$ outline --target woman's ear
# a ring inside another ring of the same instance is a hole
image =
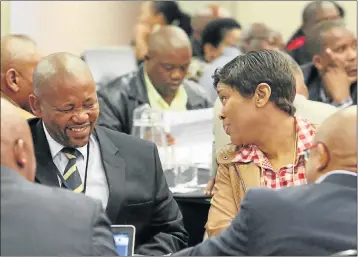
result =
[[[266,105],[267,101],[268,102],[271,95],[271,90],[270,86],[266,83],[260,83],[257,87],[255,91],[254,97],[255,103],[258,108],[260,108]]]

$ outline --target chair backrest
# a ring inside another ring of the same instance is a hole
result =
[[[107,47],[91,49],[86,50],[82,55],[82,59],[86,62],[90,69],[97,86],[97,89],[104,86],[116,78],[127,73],[137,70],[137,64],[135,56],[133,49],[129,46],[121,46],[119,47]]]
[[[353,249],[349,250],[343,251],[333,254],[333,256],[357,256],[357,251],[355,248],[354,250]]]

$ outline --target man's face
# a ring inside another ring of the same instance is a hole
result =
[[[231,137],[231,141],[234,145],[251,144],[254,135],[253,128],[254,128],[257,115],[255,105],[252,98],[245,98],[241,96],[239,92],[233,88],[220,82],[217,87],[218,94],[223,106],[219,117],[223,120],[223,124],[225,132]]]
[[[164,50],[160,53],[157,52],[152,54],[146,62],[146,70],[151,81],[153,85],[162,96],[168,96],[175,95],[179,88],[182,82],[187,74],[189,65],[190,65],[192,54],[190,47],[189,46],[184,48],[178,49]]]
[[[50,88],[44,90],[43,94],[31,100],[34,114],[42,119],[49,133],[56,141],[64,146],[77,148],[85,145],[88,143],[90,135],[93,131],[99,114],[99,107],[97,97],[95,84],[91,76],[88,74],[79,78],[74,75],[57,76],[50,81]]]
[[[236,47],[238,45],[240,37],[241,30],[237,28],[233,29],[230,29],[232,30],[226,32],[225,37],[222,43],[223,43],[225,47],[228,46],[232,47]]]
[[[323,35],[323,48],[321,56],[322,61],[321,62],[324,66],[328,64],[330,60],[324,50],[330,48],[337,58],[343,63],[348,76],[351,83],[355,82],[357,79],[357,62],[356,58],[357,42],[356,38],[352,32],[345,28],[341,28],[337,27],[330,30]]]

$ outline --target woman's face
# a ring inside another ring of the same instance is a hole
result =
[[[256,122],[256,110],[253,98],[246,98],[240,95],[240,93],[232,87],[219,82],[217,88],[218,94],[223,106],[220,115],[220,119],[222,119],[225,132],[230,136],[231,142],[235,145],[252,144],[252,139],[255,133],[254,130]]]

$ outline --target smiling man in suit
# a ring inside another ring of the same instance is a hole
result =
[[[183,225],[182,215],[168,188],[162,169],[156,146],[152,143],[101,127],[96,126],[99,110],[95,84],[87,65],[79,58],[67,53],[55,53],[41,60],[34,72],[34,94],[30,96],[30,104],[33,112],[38,118],[29,120],[33,138],[37,161],[36,182],[56,187],[60,186],[78,193],[82,193],[100,200],[113,224],[130,224],[136,226],[136,240],[135,253],[145,255],[160,255],[174,252],[186,246],[188,237]]]

